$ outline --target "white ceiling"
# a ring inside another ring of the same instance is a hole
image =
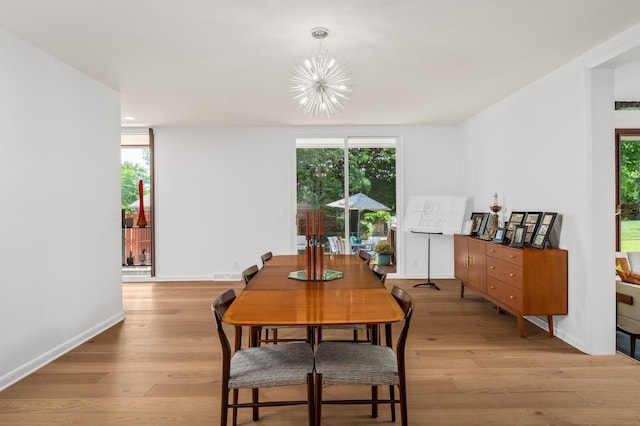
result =
[[[180,0],[0,0],[0,26],[122,93],[122,115],[136,117],[125,126],[204,126],[386,124],[456,124],[640,21],[640,0],[395,0]],[[288,90],[289,69],[319,45],[309,34],[311,27],[327,26],[331,33],[322,46],[349,64],[354,78],[354,93],[344,112],[332,118],[307,117],[290,101]]]

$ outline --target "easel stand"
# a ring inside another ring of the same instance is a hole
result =
[[[423,283],[419,283],[412,286],[415,287],[420,287],[424,286],[433,288],[437,290],[441,290],[435,283],[431,281],[430,276],[430,239],[432,234],[443,234],[441,233],[435,233],[421,232],[411,231],[412,233],[416,233],[427,234],[428,238],[428,242],[427,261],[428,259],[427,268],[427,281]]]

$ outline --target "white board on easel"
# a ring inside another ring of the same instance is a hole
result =
[[[404,223],[404,232],[410,232],[429,233],[451,235],[456,233],[460,233],[465,219],[467,198],[465,197],[441,196],[413,196],[410,201],[406,213]]]

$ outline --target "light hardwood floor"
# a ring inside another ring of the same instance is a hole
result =
[[[389,279],[386,287],[397,284],[411,293],[417,302],[407,347],[409,425],[640,425],[640,365],[624,355],[604,356],[585,355],[531,323],[525,322],[526,339],[518,337],[516,320],[508,314],[497,314],[490,304],[468,291],[464,299],[459,299],[459,284],[452,280],[436,280],[442,290],[411,287],[416,281]],[[215,425],[219,423],[220,350],[209,303],[225,289],[232,287],[241,292],[241,283],[124,283],[126,320],[0,393],[0,425],[138,425],[149,426],[180,425]],[[390,424],[389,408],[381,407],[379,419],[370,419],[367,406],[324,406],[323,425],[363,425]],[[240,425],[306,425],[305,406],[262,408],[260,421],[253,423],[249,410],[240,410]],[[261,398],[266,399],[303,392],[303,388],[261,391]],[[368,389],[328,387],[324,395],[355,393],[367,397]]]

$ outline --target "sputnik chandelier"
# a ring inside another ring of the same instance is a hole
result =
[[[291,85],[289,90],[293,94],[292,98],[306,114],[331,116],[344,108],[343,102],[351,100],[346,96],[351,92],[350,85],[351,79],[348,67],[332,57],[329,57],[328,51],[322,52],[322,40],[328,36],[329,32],[328,28],[318,27],[311,30],[311,36],[319,40],[319,48],[317,54],[312,52],[311,57],[294,66],[290,80]]]

